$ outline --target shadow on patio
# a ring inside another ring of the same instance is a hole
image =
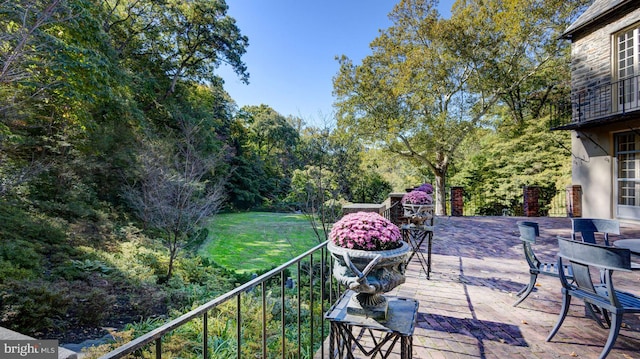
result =
[[[512,307],[516,292],[528,282],[529,275],[516,223],[521,217],[438,217],[434,234],[431,280],[427,280],[416,255],[408,267],[406,282],[389,294],[418,299],[420,304],[413,341],[413,358],[597,358],[606,342],[608,330],[600,328],[595,321],[587,318],[581,301],[574,299],[567,319],[552,342],[545,342],[546,337],[556,322],[560,311],[561,293],[558,279],[545,276],[538,277],[538,285],[532,294],[517,307]],[[571,223],[569,218],[541,218],[525,218],[540,223],[541,235],[535,249],[541,260],[555,260],[558,236],[570,237]],[[638,315],[625,315],[624,325],[609,358],[640,358],[640,319]],[[640,271],[627,273],[617,272],[614,276],[619,289],[639,294]],[[640,238],[640,226],[621,223],[621,235],[611,239]]]

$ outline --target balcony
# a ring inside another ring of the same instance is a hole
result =
[[[640,114],[640,75],[611,83],[597,85],[579,90],[573,90],[570,103],[560,101],[551,105],[551,120],[550,127],[554,130],[574,130],[583,128],[596,127],[602,124],[627,120]]]
[[[533,356],[542,358],[569,357],[596,358],[607,339],[608,329],[599,328],[597,322],[585,317],[585,306],[576,300],[570,307],[569,315],[556,338],[549,343],[544,340],[556,321],[562,304],[559,279],[545,276],[538,277],[538,284],[532,294],[517,307],[512,307],[516,292],[529,281],[529,272],[518,236],[516,222],[526,217],[437,217],[434,235],[431,279],[427,280],[416,255],[407,267],[407,281],[388,294],[419,300],[419,309],[413,339],[413,358],[528,358]],[[281,291],[285,292],[285,278],[281,276],[282,268],[298,264],[301,259],[296,259],[274,271],[258,278],[235,291],[213,301],[105,355],[104,359],[120,358],[135,353],[157,358],[170,357],[162,354],[166,345],[162,338],[189,320],[194,320],[203,327],[198,337],[207,338],[207,313],[224,300],[245,301],[251,287],[255,286],[258,293],[265,290],[263,284],[268,277],[280,278]],[[268,345],[259,345],[250,357],[239,352],[230,357],[281,358],[328,358],[328,349],[325,338],[329,334],[318,320],[310,333],[316,333],[310,341],[315,343],[313,351],[285,351],[277,349],[289,343],[276,341],[275,352],[268,351]],[[557,236],[571,237],[571,220],[567,218],[538,217],[534,220],[540,224],[541,235],[536,245],[537,253],[546,260],[553,260],[557,252]],[[624,324],[610,357],[637,357],[637,349],[640,344],[640,316],[627,314],[623,319]],[[616,272],[616,283],[619,289],[638,294],[638,272]],[[622,223],[621,235],[614,238],[640,238],[640,226]],[[202,349],[192,348],[189,357],[221,358],[215,355],[201,355],[212,351],[211,339],[202,343]],[[300,258],[315,253],[309,268],[325,260],[324,245],[319,246]],[[236,322],[243,322],[243,313],[237,313],[237,318],[229,318],[230,331],[237,329],[237,336],[242,337],[246,332],[234,327]],[[312,303],[334,291],[328,286],[327,291],[311,297]],[[320,322],[326,306],[312,313]],[[248,345],[246,336],[237,342],[238,347]],[[318,284],[322,281],[307,278],[308,285]],[[314,278],[324,278],[329,273],[320,271]],[[291,301],[283,299],[281,305],[290,305]],[[300,326],[298,320],[286,324]],[[373,343],[363,343],[370,349]],[[306,281],[295,281],[301,285]],[[268,334],[263,340],[271,339]],[[395,353],[389,357],[398,358]]]

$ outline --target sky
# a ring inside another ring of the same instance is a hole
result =
[[[238,106],[266,104],[282,115],[299,117],[308,125],[321,127],[332,122],[333,109],[332,80],[339,70],[337,58],[344,54],[358,66],[363,58],[371,54],[370,43],[379,35],[379,31],[392,26],[388,16],[397,1],[383,0],[324,0],[320,1],[294,0],[227,0],[228,15],[234,18],[242,34],[248,37],[249,45],[242,59],[249,69],[249,85],[242,83],[237,75],[228,67],[221,67],[217,72],[225,81],[225,89]],[[449,17],[453,0],[440,0],[439,12],[444,17]]]

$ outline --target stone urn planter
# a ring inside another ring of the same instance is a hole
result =
[[[378,214],[369,212],[357,212],[345,216],[333,226],[327,248],[334,260],[333,274],[339,283],[356,292],[347,308],[348,314],[362,315],[379,320],[385,320],[388,306],[387,300],[383,294],[405,282],[406,262],[410,253],[410,246],[402,240],[398,227]]]
[[[401,201],[404,211],[404,217],[408,218],[409,224],[422,225],[429,220],[430,224],[433,217],[434,206],[433,203],[432,192],[427,192],[432,189],[431,184],[424,184],[415,190],[404,195]]]
[[[430,223],[433,216],[434,208],[435,206],[431,204],[426,205],[422,204],[413,204],[407,203],[403,205],[404,213],[404,217],[406,217],[411,224],[422,225],[426,222]]]

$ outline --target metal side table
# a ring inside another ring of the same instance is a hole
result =
[[[388,357],[399,340],[400,344],[400,354],[402,359],[413,359],[412,351],[413,345],[413,336],[419,304],[417,300],[394,297],[387,297],[388,303],[387,321],[379,321],[363,316],[347,314],[347,306],[355,292],[347,290],[333,306],[325,313],[325,319],[329,320],[331,325],[329,351],[329,358],[355,358],[354,353],[359,351],[367,357],[373,358],[378,354],[384,358]]]
[[[415,254],[426,275],[426,278],[430,280],[432,244],[434,226],[425,225],[405,224],[401,226],[401,230],[404,241],[411,245],[412,249],[412,253],[407,261],[408,264]],[[427,252],[427,258],[421,250],[421,246],[426,240]]]

